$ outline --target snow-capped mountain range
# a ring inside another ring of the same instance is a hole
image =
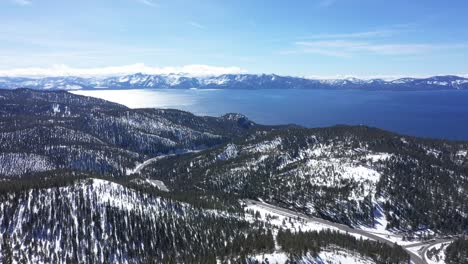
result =
[[[216,76],[209,76],[199,77],[182,74],[154,75],[137,73],[137,74],[109,77],[75,77],[71,76],[61,77],[28,78],[22,77],[0,77],[0,89],[29,88],[36,89],[59,90],[102,89],[139,89],[143,88],[154,89],[187,89],[191,88],[204,89],[344,89],[387,90],[459,90],[468,89],[468,78],[456,76],[436,76],[428,78],[404,78],[388,81],[381,79],[375,79],[365,80],[354,78],[321,80],[299,77],[281,76],[273,74],[263,74],[259,75],[249,74],[228,74]]]

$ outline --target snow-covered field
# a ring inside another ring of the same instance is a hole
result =
[[[288,216],[284,213],[279,213],[262,206],[250,204],[245,207],[245,211],[250,211],[254,213],[254,216],[258,212],[261,217],[257,220],[262,220],[270,223],[274,226],[278,228],[289,229],[293,231],[320,231],[329,229],[332,230],[339,231],[339,229],[331,226],[316,222],[308,221],[302,218],[299,218],[293,215]]]
[[[352,253],[348,251],[337,248],[328,248],[321,251],[318,255],[318,257],[314,257],[310,255],[305,256],[293,263],[302,264],[366,264],[374,264],[375,262],[368,258],[363,257],[358,254]],[[275,253],[257,255],[251,258],[252,260],[256,260],[260,262],[260,263],[268,261],[268,263],[273,264],[283,264],[288,263],[288,257],[285,253],[279,252],[273,252]]]
[[[303,218],[293,214],[290,214],[285,211],[277,211],[269,207],[269,205],[263,202],[255,204],[247,203],[245,210],[253,214],[252,219],[257,214],[258,219],[268,222],[278,228],[289,229],[293,231],[318,231],[330,229],[330,230],[339,231],[360,238],[373,240],[373,239],[361,235],[361,234],[344,231],[332,225]],[[373,228],[366,226],[360,226],[357,228],[402,246],[409,246],[412,244],[416,244],[422,242],[417,237],[410,241],[403,238],[403,233],[393,230],[386,230],[387,221],[381,207],[377,205],[376,219],[376,223]],[[423,233],[428,234],[433,234],[433,232],[429,230],[425,230],[415,234],[417,235]],[[412,247],[410,251],[414,251]]]
[[[353,254],[347,251],[344,251],[339,249],[336,249],[332,250],[324,251],[318,254],[321,261],[321,262],[318,263],[334,264],[338,263],[355,264],[370,264],[375,262],[370,259],[366,258],[364,258],[357,254]]]
[[[278,228],[288,229],[294,232],[303,231],[320,231],[329,230],[347,233],[347,232],[328,224],[322,223],[308,219],[284,212],[280,212],[276,211],[264,206],[260,205],[253,204],[249,204],[244,208],[248,212],[253,213],[252,219],[255,218],[255,215],[259,216],[258,220],[261,220],[269,223]],[[373,240],[356,233],[349,233],[347,234],[354,236],[359,239],[361,238]]]

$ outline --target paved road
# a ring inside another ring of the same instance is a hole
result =
[[[452,239],[435,239],[433,240],[425,241],[417,243],[406,245],[402,247],[408,248],[411,247],[423,246],[426,245],[426,247],[428,247],[432,246],[436,244],[450,242],[454,240]]]
[[[431,243],[426,245],[421,252],[422,257],[423,256],[425,263],[428,263],[426,257],[427,256],[426,254],[429,248],[440,243],[449,243],[453,241],[453,239],[436,239],[435,241],[431,241]]]
[[[171,156],[175,156],[177,154],[169,154],[167,155],[163,155],[152,158],[147,160],[140,164],[136,166],[132,172],[132,173],[139,174],[143,168],[144,168],[150,164],[160,160]]]
[[[255,205],[279,214],[289,217],[299,217],[306,220],[310,222],[314,222],[323,224],[331,226],[339,229],[346,232],[351,233],[358,234],[368,238],[388,244],[393,246],[394,242],[381,237],[369,232],[363,230],[351,228],[345,225],[336,223],[326,220],[319,218],[308,216],[304,214],[296,212],[286,209],[268,204],[261,202],[250,200],[245,200],[246,204],[250,204]],[[403,248],[410,256],[412,262],[416,264],[427,264],[426,260],[420,256],[414,253],[407,249],[408,247],[412,247],[420,245],[428,245],[423,251],[422,253],[425,254],[427,249],[431,246],[438,243],[445,242],[449,242],[453,240],[441,239],[440,240],[430,241],[409,245]]]
[[[127,172],[128,175],[133,174],[139,174],[142,170],[143,169],[150,164],[151,164],[165,158],[178,155],[182,155],[197,152],[201,151],[199,150],[191,150],[181,153],[170,154],[162,155],[155,157],[151,158],[136,166],[134,169]]]

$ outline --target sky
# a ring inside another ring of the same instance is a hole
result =
[[[355,77],[362,78],[382,78],[413,77],[451,74],[468,75],[468,1],[462,0],[439,1],[429,0],[224,0],[58,0],[0,0],[0,76],[87,75],[115,75],[139,72],[156,74],[161,73],[183,72],[196,75],[232,73],[270,73],[317,78]]]

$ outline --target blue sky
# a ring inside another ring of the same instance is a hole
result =
[[[442,1],[426,0],[294,0],[199,0],[195,1],[173,0],[0,0],[0,75],[22,75],[26,73],[49,75],[66,72],[72,74],[115,73],[141,71],[153,73],[179,71],[193,72],[197,74],[208,73],[240,72],[322,77],[349,76],[364,77],[423,76],[443,74],[468,74],[468,2],[461,0]]]

